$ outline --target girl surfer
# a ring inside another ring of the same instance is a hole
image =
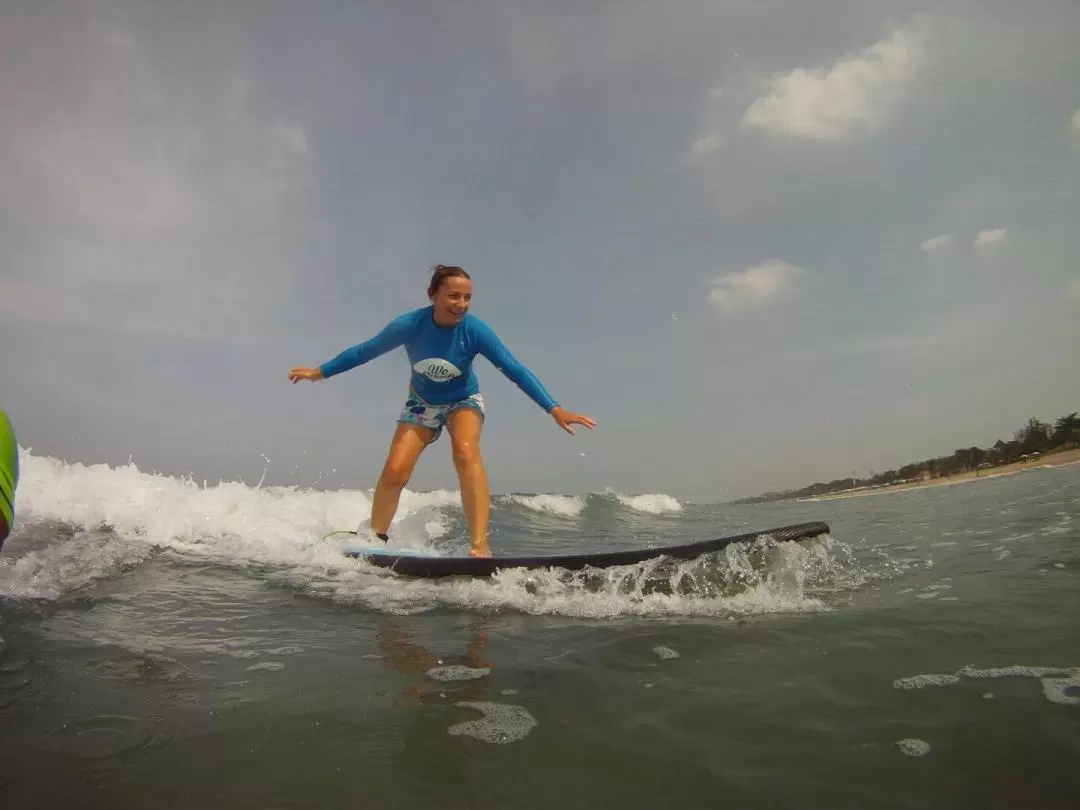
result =
[[[590,417],[569,411],[556,402],[533,373],[515,359],[488,324],[468,312],[472,297],[472,279],[461,267],[436,265],[428,289],[430,305],[399,315],[371,339],[345,350],[319,367],[297,367],[288,372],[293,383],[303,380],[319,381],[362,365],[404,344],[412,368],[408,392],[372,502],[370,530],[385,542],[402,493],[424,448],[438,439],[445,425],[449,431],[465,514],[470,528],[472,556],[488,556],[489,486],[479,444],[486,408],[472,364],[477,353],[485,357],[569,433],[574,435],[573,424],[594,428],[596,423]]]

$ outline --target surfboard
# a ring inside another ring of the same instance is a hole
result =
[[[15,512],[15,494],[19,478],[19,469],[18,448],[13,427],[9,418],[2,408],[0,408],[0,548],[14,524]]]
[[[630,549],[618,551],[543,555],[477,557],[436,555],[412,550],[401,550],[360,545],[348,545],[343,549],[346,556],[363,559],[372,564],[404,575],[422,577],[465,576],[490,576],[500,570],[512,568],[560,568],[568,570],[579,570],[589,567],[600,568],[634,564],[658,557],[694,559],[703,554],[717,551],[735,543],[752,543],[758,540],[770,539],[779,542],[804,540],[828,533],[831,529],[825,522],[809,522],[677,545]]]

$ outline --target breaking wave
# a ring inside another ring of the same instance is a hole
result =
[[[559,570],[507,570],[487,579],[412,580],[342,555],[349,538],[326,537],[327,533],[363,523],[370,507],[369,492],[249,486],[239,482],[206,483],[140,471],[133,463],[120,466],[74,464],[23,452],[15,531],[0,557],[0,598],[53,601],[138,567],[153,555],[216,565],[341,604],[394,613],[420,612],[448,606],[469,610],[516,610],[526,613],[602,617],[621,615],[731,615],[824,609],[826,593],[855,582],[860,574],[845,545],[827,536],[810,541],[731,547],[687,562],[660,557],[639,565],[574,572]],[[651,514],[683,508],[670,496],[607,492],[585,496],[522,494],[497,497],[495,507],[574,520],[625,508]],[[404,493],[394,528],[394,545],[425,550],[447,544],[447,527],[461,522],[460,494],[443,490]]]

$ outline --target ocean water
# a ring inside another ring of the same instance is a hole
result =
[[[830,535],[802,542],[733,548],[695,560],[590,572],[507,572],[487,580],[409,580],[341,555],[344,537],[321,539],[330,530],[355,527],[367,514],[369,493],[273,489],[154,476],[130,467],[82,466],[23,453],[16,529],[0,555],[0,806],[14,808],[844,808],[1076,808],[1080,787],[1080,464],[943,487],[841,500],[739,506],[683,503],[664,493],[499,496],[492,505],[494,552],[613,548],[700,539],[812,520],[829,522]],[[460,500],[455,492],[405,493],[392,543],[447,552],[466,547]]]

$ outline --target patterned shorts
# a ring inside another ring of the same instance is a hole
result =
[[[430,441],[433,442],[438,439],[447,421],[448,416],[456,410],[463,408],[472,408],[478,411],[483,419],[485,415],[485,405],[481,393],[474,394],[466,398],[443,404],[434,404],[428,403],[410,389],[409,395],[399,415],[398,422],[414,424],[437,431]]]

